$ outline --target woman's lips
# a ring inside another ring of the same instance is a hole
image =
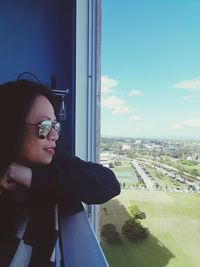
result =
[[[44,149],[45,151],[52,155],[56,154],[55,153],[55,147],[52,147]]]

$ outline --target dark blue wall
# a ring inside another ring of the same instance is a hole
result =
[[[67,97],[67,118],[63,125],[63,129],[61,137],[62,146],[66,148],[69,152],[73,153],[74,149],[74,107],[75,55],[75,5],[73,0],[6,0],[0,2],[0,84],[9,80],[15,80],[20,73],[26,71],[34,73],[40,80],[43,83],[50,87],[51,75],[55,74],[57,78],[57,87],[60,89],[70,88],[70,96]],[[22,76],[25,78],[30,78],[30,76]]]

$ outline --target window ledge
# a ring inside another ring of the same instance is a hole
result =
[[[62,216],[61,223],[60,228],[61,226],[61,235],[63,254],[64,262],[64,266],[71,267],[89,267],[93,266],[98,267],[109,267],[101,248],[91,227],[89,222],[85,210],[71,215]]]

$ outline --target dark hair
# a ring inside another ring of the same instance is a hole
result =
[[[50,102],[53,106],[56,113],[56,106],[53,94],[46,86],[37,83],[32,81],[26,80],[16,80],[18,81],[13,81],[0,85],[0,176],[4,173],[10,164],[14,161],[20,150],[22,144],[23,138],[24,126],[25,118],[29,110],[35,99],[38,95],[42,95],[46,97]]]

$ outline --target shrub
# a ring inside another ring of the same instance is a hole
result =
[[[103,207],[103,210],[106,216],[108,213],[108,211],[106,207]]]
[[[111,224],[107,224],[103,225],[101,233],[101,236],[105,238],[106,241],[112,243],[121,241],[120,240],[120,236],[116,229],[116,226],[110,223]]]

